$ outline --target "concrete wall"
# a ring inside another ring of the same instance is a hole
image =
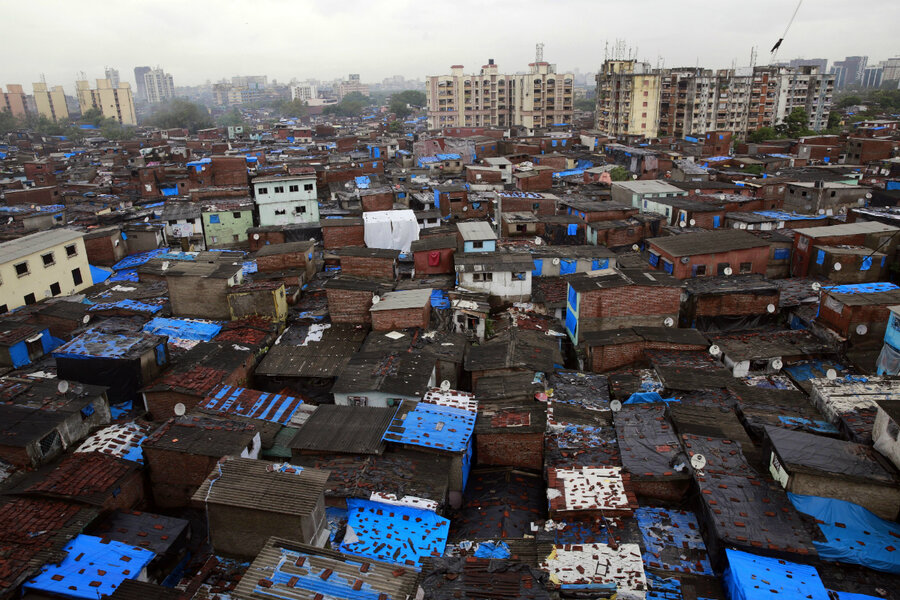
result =
[[[66,295],[80,292],[93,284],[86,251],[83,239],[76,239],[68,242],[47,247],[22,258],[0,263],[0,313],[4,305],[8,311],[26,304],[26,296],[33,294],[35,302],[54,295],[50,288],[54,283],[59,285],[59,295]],[[20,277],[14,266],[27,261],[28,273]],[[41,256],[49,253],[53,254],[53,263],[45,266]],[[72,272],[77,269],[82,281],[77,285]],[[69,256],[66,250],[66,246],[74,246],[75,252],[74,256]]]

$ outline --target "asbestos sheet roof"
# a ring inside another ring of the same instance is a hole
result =
[[[192,501],[205,504],[214,504],[298,516],[310,515],[323,495],[329,471],[306,468],[285,463],[278,464],[267,461],[241,458],[233,458],[218,464],[193,495]]]
[[[0,243],[0,260],[4,263],[12,262],[16,260],[57,245],[73,241],[82,238],[84,233],[68,229],[51,229],[51,230],[39,232],[6,242]]]
[[[156,430],[144,441],[144,447],[204,456],[221,457],[233,454],[239,454],[248,446],[255,436],[255,429],[250,425],[234,421],[203,419],[196,417],[183,417],[176,419],[171,419]]]
[[[381,454],[385,448],[382,439],[396,412],[395,408],[366,407],[331,405],[320,405],[294,437],[290,444],[292,450],[302,452],[332,452],[346,454]]]
[[[231,595],[238,600],[316,600],[324,597],[342,600],[362,600],[383,598],[387,600],[403,600],[415,595],[418,573],[413,570],[398,569],[395,565],[370,559],[364,559],[333,551],[274,537],[269,539],[252,563]]]
[[[373,304],[370,311],[375,312],[392,310],[415,309],[421,309],[430,305],[431,294],[433,290],[429,288],[415,290],[395,291],[385,294],[378,303]]]
[[[686,256],[708,254],[723,254],[731,251],[763,247],[768,247],[769,243],[743,230],[724,230],[687,233],[680,235],[648,239],[647,242],[651,247],[655,247],[672,256]]]

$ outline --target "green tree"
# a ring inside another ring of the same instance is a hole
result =
[[[841,130],[842,115],[838,112],[833,110],[829,114],[826,129],[826,133],[832,134],[839,133]]]
[[[594,111],[596,108],[596,103],[594,99],[580,98],[574,102],[574,107],[576,110],[587,111]]]
[[[10,111],[0,111],[0,135],[5,135],[10,132],[14,131],[20,127],[19,120],[14,117]]]
[[[620,166],[617,166],[609,171],[611,180],[614,181],[626,181],[632,179],[631,173],[626,169]]]
[[[214,123],[206,108],[198,104],[182,99],[176,99],[159,107],[148,119],[149,124],[163,129],[176,128],[185,128],[193,133],[200,129],[212,127]]]
[[[856,94],[850,94],[842,97],[836,104],[837,108],[842,109],[846,108],[863,103],[863,98]]]
[[[93,107],[83,113],[79,120],[86,124],[92,124],[98,127],[100,127],[105,118],[100,109]]]
[[[778,136],[774,128],[768,127],[762,127],[750,133],[747,137],[747,141],[753,143],[760,143],[772,139],[776,139]]]
[[[775,130],[789,138],[795,138],[812,133],[808,126],[808,115],[804,108],[796,107],[791,112],[785,119],[782,125],[777,126]]]
[[[233,107],[231,111],[224,113],[218,117],[216,121],[218,126],[223,127],[244,125],[245,123],[243,116],[239,109],[237,107]]]
[[[283,117],[292,118],[303,118],[308,117],[309,113],[308,103],[298,98],[291,101],[286,101],[280,104],[276,109]]]
[[[392,133],[402,133],[404,129],[402,121],[395,120],[390,123],[388,127],[388,131]]]
[[[324,114],[333,114],[338,116],[351,117],[360,116],[364,110],[369,104],[369,100],[359,92],[354,92],[347,95],[337,104],[327,106],[323,111]]]

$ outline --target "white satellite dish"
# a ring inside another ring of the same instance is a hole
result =
[[[639,177],[635,174],[632,175],[633,180],[635,180]]]
[[[260,235],[258,233],[254,233],[253,235],[253,239],[255,240],[259,240],[260,239]]]
[[[737,222],[733,224],[733,228],[736,229],[740,229],[740,225]]]
[[[143,221],[146,223],[147,222],[149,222],[149,217],[144,217]]]
[[[378,295],[374,295],[372,299],[372,303],[373,305],[378,304],[381,300],[381,299]]]
[[[690,219],[689,223],[691,226],[695,226],[696,224],[696,220],[692,218],[693,219]]]
[[[634,251],[638,251],[640,250],[640,246],[637,244],[633,244],[632,249]]]
[[[120,240],[116,239],[115,241],[114,239],[114,247],[116,247],[120,244]]]
[[[866,199],[870,199],[872,198],[872,194],[871,193],[867,193],[865,196]]]
[[[87,315],[84,315],[82,319],[82,323],[85,324],[89,323],[91,316],[86,314]]]
[[[707,461],[704,455],[700,454],[696,454],[691,457],[691,465],[695,470],[699,471],[704,469],[707,464]]]
[[[825,210],[823,209],[819,209],[818,212],[819,215],[823,215],[825,214]]]
[[[774,359],[771,363],[772,368],[777,371],[781,369],[783,366],[783,362],[779,359]]]
[[[173,411],[176,416],[182,416],[186,413],[186,408],[184,404],[182,403],[178,403],[174,405]]]
[[[670,317],[666,317],[663,322],[665,327],[672,327],[674,324],[674,319]]]
[[[713,356],[717,356],[721,354],[721,350],[717,345],[713,345],[708,349],[709,353]]]
[[[65,394],[69,389],[69,382],[65,380],[60,380],[57,386],[57,388],[59,393],[61,394]]]
[[[730,267],[726,267],[723,271],[724,275],[728,276],[732,275],[733,271],[734,270]]]
[[[841,263],[837,262],[836,262],[833,267],[835,271],[839,271],[843,268],[842,267]]]
[[[821,285],[819,282],[815,282],[811,284],[813,291],[819,291],[821,287]]]
[[[622,405],[621,401],[615,399],[611,401],[609,405],[612,412],[618,412],[622,409]]]
[[[837,373],[835,369],[831,368],[827,370],[826,374],[826,378],[829,380],[833,380],[837,378]]]
[[[464,206],[462,210],[464,211],[462,212],[466,212],[468,210],[468,206]]]
[[[861,324],[856,327],[856,333],[859,335],[864,335],[868,332],[868,328],[865,324]]]
[[[684,228],[686,226],[686,222],[684,221],[680,221],[679,223],[679,227]]]
[[[451,386],[450,382],[447,380],[443,380],[440,385],[440,389],[445,392],[450,390]]]
[[[560,259],[558,258],[553,258],[552,260],[552,264],[555,265],[559,265],[560,263]]]
[[[775,305],[770,303],[770,304],[767,305],[767,312],[772,313],[773,313],[777,310],[776,309]]]

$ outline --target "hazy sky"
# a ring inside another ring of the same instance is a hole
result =
[[[507,72],[523,71],[534,58],[535,42],[545,43],[545,59],[562,69],[596,70],[603,61],[605,44],[621,38],[638,50],[638,57],[655,64],[661,55],[666,66],[702,65],[714,68],[748,64],[752,45],[758,46],[760,64],[768,63],[770,46],[781,36],[796,5],[795,0],[709,1],[681,0],[413,0],[129,0],[0,0],[0,12],[4,25],[0,41],[0,84],[23,83],[29,91],[42,72],[50,85],[62,85],[72,94],[77,73],[84,71],[90,79],[102,77],[105,65],[118,68],[123,80],[132,82],[135,65],[161,66],[173,75],[176,85],[192,85],[235,75],[268,75],[270,80],[346,77],[348,73],[360,73],[364,82],[378,82],[397,73],[412,78],[449,72],[450,64],[464,64],[467,72],[474,72],[491,57]],[[778,59],[824,57],[833,60],[856,54],[869,55],[871,63],[900,54],[896,28],[900,20],[900,0],[806,0],[781,48]]]

